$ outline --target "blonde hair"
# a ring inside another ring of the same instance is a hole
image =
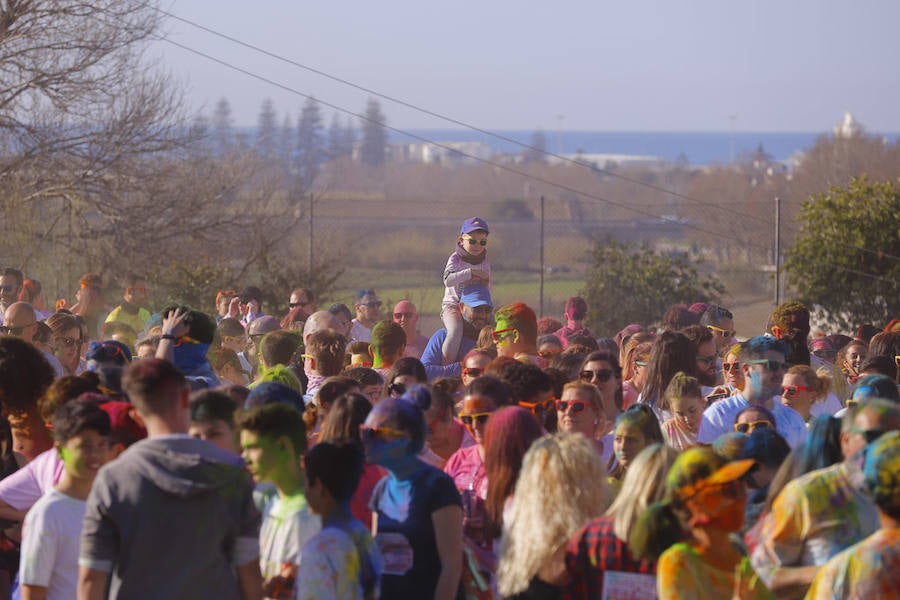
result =
[[[811,388],[813,392],[813,402],[817,402],[825,398],[831,389],[832,377],[826,368],[818,372],[807,365],[794,365],[784,374],[797,375],[803,378],[805,385]]]
[[[702,393],[700,384],[698,379],[680,371],[675,374],[664,392],[664,397],[671,407],[672,401],[687,397],[693,397],[702,398]]]
[[[607,516],[613,517],[613,527],[616,537],[627,543],[631,529],[641,514],[645,512],[651,504],[662,501],[665,495],[665,478],[679,452],[665,444],[654,444],[641,451],[627,471],[619,493],[606,513]]]
[[[525,455],[522,468],[515,490],[509,519],[504,524],[497,575],[499,593],[505,597],[524,591],[533,577],[539,573],[562,546],[588,521],[603,513],[607,495],[606,472],[599,455],[590,441],[581,433],[559,433],[546,436],[535,442]]]

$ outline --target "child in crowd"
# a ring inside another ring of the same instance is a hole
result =
[[[662,430],[668,444],[677,450],[682,451],[697,444],[697,436],[702,418],[703,412],[706,406],[699,382],[696,378],[679,371],[672,379],[664,393],[664,397],[668,401],[673,417],[663,423]]]
[[[225,392],[217,390],[202,390],[193,394],[190,401],[190,425],[188,431],[189,435],[205,440],[227,451],[238,455],[237,436],[235,431],[234,414],[237,408],[236,402]]]
[[[111,424],[109,415],[94,403],[70,401],[57,408],[52,421],[56,449],[65,467],[59,483],[36,502],[25,518],[21,551],[20,580],[22,600],[76,598],[79,546],[87,498],[97,472],[110,458],[110,437]]]
[[[463,333],[463,321],[459,306],[464,286],[468,284],[481,284],[491,289],[491,270],[486,248],[489,231],[487,222],[477,216],[466,220],[462,225],[455,250],[448,259],[443,275],[445,293],[442,303],[441,317],[447,332],[442,348],[444,364],[456,362]]]
[[[268,481],[274,484],[278,494],[265,506],[260,533],[260,568],[263,580],[264,597],[278,600],[294,598],[294,589],[301,548],[320,530],[320,519],[309,512],[304,492],[304,477],[299,463],[306,448],[306,431],[299,410],[284,403],[273,403],[257,407],[240,415],[238,422],[242,454],[247,468],[256,482]]]
[[[350,503],[361,477],[364,458],[362,448],[357,440],[336,439],[321,442],[311,448],[305,458],[306,494],[309,505],[313,512],[321,516],[323,523],[322,530],[306,543],[301,553],[295,593],[297,600],[317,600],[325,598],[339,600],[375,599],[379,597],[381,575],[383,571],[383,559],[367,527],[352,515]]]

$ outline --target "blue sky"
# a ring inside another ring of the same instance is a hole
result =
[[[320,0],[170,0],[165,8],[180,16],[358,84],[484,128],[649,131],[728,131],[732,114],[737,131],[828,131],[848,110],[871,131],[900,132],[900,3],[895,0],[806,0],[738,2],[726,0],[668,1],[635,0],[624,2],[558,0],[554,2],[460,0],[449,4],[402,0],[382,2],[328,2]],[[160,41],[150,49],[185,88],[189,107],[209,111],[220,96],[229,98],[237,124],[255,124],[263,98],[271,97],[279,114],[297,115],[304,100]],[[165,26],[171,39],[345,108],[361,112],[368,95],[266,57],[171,19]],[[390,124],[403,128],[452,128],[445,122],[381,101]]]

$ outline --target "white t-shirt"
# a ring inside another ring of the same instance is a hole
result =
[[[52,488],[48,493],[39,499],[27,514],[24,522],[21,548],[20,583],[46,587],[48,600],[70,600],[76,597],[77,587],[79,546],[83,520],[86,509],[86,502],[71,497]]]
[[[296,568],[299,563],[301,549],[321,528],[321,518],[309,511],[304,495],[299,495],[288,498],[273,497],[263,512],[260,534],[260,567],[264,584],[279,575],[289,577],[296,574]]]
[[[732,396],[714,403],[704,411],[698,435],[698,442],[702,444],[710,444],[723,434],[733,432],[736,417],[744,409],[750,405],[740,392]],[[784,437],[790,447],[794,448],[806,441],[807,431],[805,422],[800,414],[794,410],[781,404],[780,399],[773,401],[772,413],[775,418],[776,431]]]

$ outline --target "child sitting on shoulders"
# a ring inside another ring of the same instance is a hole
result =
[[[489,233],[488,224],[482,218],[473,217],[466,220],[462,225],[455,250],[448,259],[443,275],[445,293],[442,303],[441,317],[447,332],[442,348],[443,360],[444,364],[455,363],[463,335],[463,322],[459,304],[465,286],[469,284],[480,284],[492,289],[490,267],[486,247]]]

